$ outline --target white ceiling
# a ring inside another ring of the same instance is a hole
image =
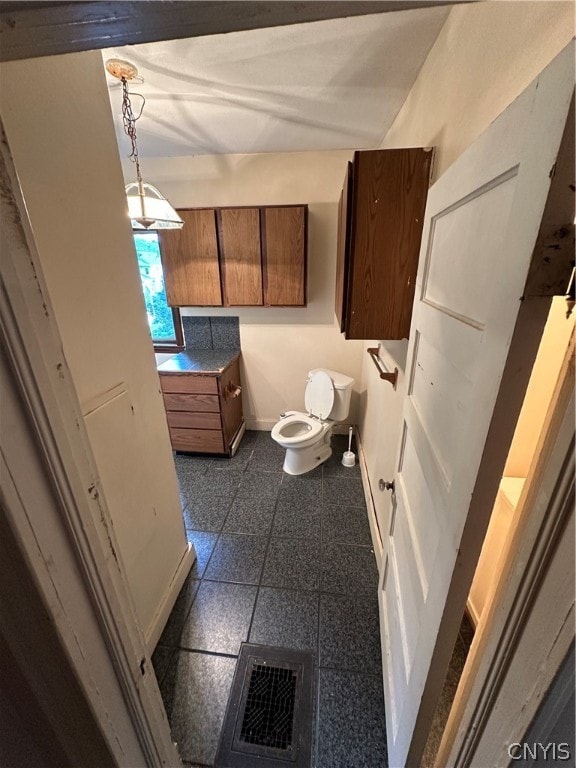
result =
[[[137,122],[138,146],[141,157],[169,157],[202,154],[256,153],[377,147],[395,118],[444,22],[451,7],[445,6],[206,36],[103,50],[103,58],[123,58],[136,65],[145,82],[130,84],[130,90],[144,94],[146,101],[142,119]],[[121,86],[107,74],[121,155],[129,154],[129,141],[121,127]],[[133,108],[136,114],[141,102],[134,97]]]

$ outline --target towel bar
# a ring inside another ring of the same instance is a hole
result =
[[[395,368],[393,372],[382,371],[381,362],[378,354],[379,350],[378,348],[368,348],[367,351],[370,355],[379,373],[381,379],[388,381],[393,385],[394,390],[396,389],[398,374],[398,368]]]

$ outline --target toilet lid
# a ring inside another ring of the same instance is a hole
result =
[[[311,373],[305,391],[305,404],[307,412],[321,419],[327,419],[333,407],[334,399],[334,392],[332,380],[325,371],[320,370]]]

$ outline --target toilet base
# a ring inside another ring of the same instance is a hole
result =
[[[332,455],[332,450],[328,439],[328,442],[322,441],[318,444],[305,448],[295,449],[287,448],[283,468],[284,472],[291,475],[300,475],[310,471],[324,462]]]

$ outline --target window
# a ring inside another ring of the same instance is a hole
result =
[[[150,331],[154,345],[155,351],[172,351],[184,348],[183,341],[182,328],[179,310],[168,306],[164,283],[164,279],[160,254],[159,238],[156,232],[148,231],[133,233]]]

